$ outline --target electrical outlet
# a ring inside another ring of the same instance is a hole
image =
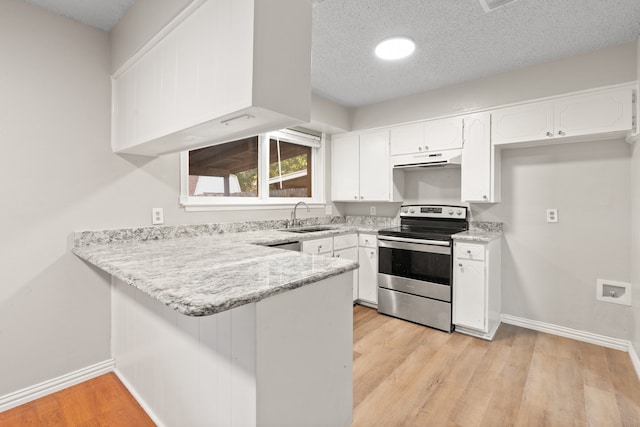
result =
[[[546,222],[551,223],[555,223],[559,222],[558,212],[558,208],[553,208],[551,209],[547,209],[546,212]]]
[[[332,205],[328,204],[326,205],[325,206],[325,214],[328,215],[332,215]]]
[[[152,224],[155,225],[159,225],[164,223],[164,217],[163,208],[152,208]]]
[[[370,215],[376,215],[376,207],[374,206],[370,206]]]

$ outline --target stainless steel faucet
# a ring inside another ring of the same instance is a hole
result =
[[[297,207],[302,204],[303,205],[307,208],[307,212],[310,212],[310,209],[308,205],[304,202],[300,201],[295,205],[291,214],[292,222],[292,226],[296,227],[295,226],[297,225],[297,221],[296,216]]]

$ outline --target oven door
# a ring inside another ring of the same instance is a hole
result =
[[[447,302],[451,302],[452,252],[450,242],[432,241],[425,241],[414,239],[406,239],[392,238],[392,240],[385,236],[378,236],[379,266],[378,283],[379,287]]]

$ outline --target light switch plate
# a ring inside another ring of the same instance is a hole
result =
[[[332,215],[332,205],[328,204],[326,205],[325,206],[325,214],[328,215]]]
[[[376,215],[376,207],[374,206],[370,206],[370,215]]]
[[[546,209],[546,222],[551,223],[555,223],[559,222],[558,213],[558,209],[556,208]]]

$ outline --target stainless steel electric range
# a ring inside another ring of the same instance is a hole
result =
[[[400,214],[401,222],[399,227],[380,230],[378,234],[379,269],[378,276],[378,312],[449,332],[453,331],[452,318],[452,235],[468,229],[468,209],[463,206],[441,205],[402,205]]]

